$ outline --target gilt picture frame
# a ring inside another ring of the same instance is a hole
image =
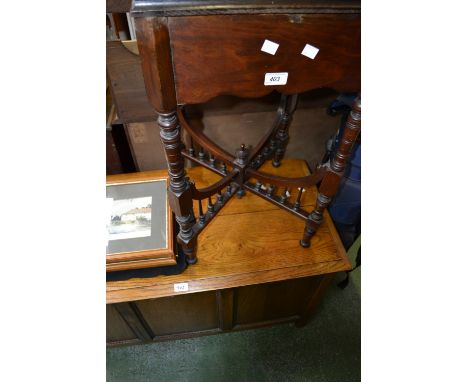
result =
[[[106,272],[173,265],[177,264],[175,252],[175,240],[173,232],[173,219],[167,197],[168,177],[152,172],[143,172],[139,173],[125,174],[107,176],[106,181]]]

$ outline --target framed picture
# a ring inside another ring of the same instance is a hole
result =
[[[157,175],[153,172],[136,173],[108,176],[106,187],[107,227],[106,266],[107,272],[141,268],[175,265],[176,263],[172,215],[167,198],[167,176]]]

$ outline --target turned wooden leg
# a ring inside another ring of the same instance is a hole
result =
[[[301,246],[306,248],[310,246],[310,242],[311,238],[318,228],[323,221],[323,212],[324,210],[331,200],[331,198],[319,192],[317,199],[316,206],[312,213],[308,217],[304,231],[303,238],[300,242]]]
[[[176,216],[176,219],[179,225],[180,229],[178,236],[179,242],[186,257],[186,262],[189,264],[194,264],[197,262],[196,251],[196,236],[194,236],[193,227],[195,223],[195,219],[192,211],[190,211],[189,215],[181,216]]]
[[[361,108],[361,100],[359,94],[354,102],[352,110],[348,116],[343,135],[339,143],[338,149],[329,164],[327,164],[328,168],[320,186],[315,209],[311,213],[308,217],[305,228],[302,240],[300,242],[301,246],[306,247],[310,247],[310,240],[323,220],[323,212],[337,191],[353,146],[360,132]]]
[[[195,251],[196,247],[196,238],[194,237],[193,226],[195,222],[192,203],[192,198],[190,186],[184,167],[184,160],[181,152],[182,148],[181,134],[176,112],[167,113],[158,113],[158,124],[160,128],[160,137],[164,147],[168,167],[168,171],[170,183],[168,190],[169,202],[180,228],[178,235],[178,241],[181,245],[188,263],[193,265],[197,260]]]
[[[167,18],[153,17],[155,18],[135,18],[135,24],[145,86],[148,98],[158,115],[158,124],[160,128],[160,137],[164,147],[168,168],[169,178],[168,197],[171,208],[180,227],[177,239],[183,250],[188,263],[192,264],[196,262],[196,240],[193,229],[195,221],[193,212],[191,188],[185,172],[182,151],[181,132],[176,112],[177,104],[173,72],[172,67],[169,29],[167,23]]]
[[[280,163],[284,156],[287,144],[289,140],[289,136],[288,131],[295,111],[297,106],[298,94],[294,94],[292,95],[282,95],[280,109],[281,107],[281,115],[279,123],[279,127],[277,131],[275,139],[276,141],[276,148],[272,162],[273,167],[279,167]]]

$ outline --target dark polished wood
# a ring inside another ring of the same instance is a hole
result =
[[[193,211],[190,185],[186,177],[182,152],[182,145],[180,128],[176,112],[176,99],[171,60],[169,33],[167,26],[167,20],[152,18],[142,18],[135,21],[138,38],[138,44],[141,58],[146,89],[150,101],[158,114],[157,122],[160,128],[160,137],[165,149],[170,179],[169,196],[170,204],[180,228],[178,236],[178,241],[181,245],[189,264],[194,264],[197,260],[195,255],[196,239],[193,229],[195,222]]]
[[[234,317],[235,312],[234,309],[234,303],[235,293],[233,289],[225,289],[223,290],[216,291],[217,302],[219,322],[219,328],[224,331],[233,329],[234,323],[235,318]]]
[[[280,13],[294,14],[309,13],[338,13],[342,12],[347,13],[360,13],[360,0],[316,0],[312,1],[308,0],[277,0],[273,2],[270,0],[232,0],[228,1],[214,0],[134,0],[132,11],[136,15],[141,14],[145,15],[166,16],[178,16],[214,14],[218,15],[227,14],[260,14],[271,13],[275,14]]]
[[[280,166],[289,138],[288,130],[297,106],[298,93],[325,87],[341,91],[352,92],[360,90],[360,3],[355,1],[280,1],[273,3],[261,0],[251,2],[237,0],[226,3],[217,1],[149,0],[135,0],[132,7],[145,85],[149,99],[157,114],[170,175],[170,203],[180,227],[178,240],[190,264],[196,263],[197,236],[235,193],[242,198],[247,190],[305,220],[306,227],[300,243],[304,248],[310,245],[310,240],[323,220],[323,212],[337,189],[347,157],[355,138],[346,132],[336,158],[304,179],[276,177],[256,171],[269,159],[274,167]],[[184,114],[184,105],[202,103],[220,95],[233,95],[243,97],[260,97],[275,91],[283,93],[275,123],[253,150],[240,142],[234,156],[227,152],[206,136],[200,128],[190,124]],[[228,178],[201,191],[185,177],[184,157]],[[290,199],[295,187],[303,189],[316,184],[322,181],[316,204],[310,213],[301,208],[301,196]],[[288,72],[287,82],[283,85],[266,86],[264,82],[266,73]],[[198,146],[198,153],[192,145],[187,151],[181,141],[180,124]],[[277,43],[279,47],[275,54],[269,54],[260,50],[266,38]],[[318,55],[313,59],[301,54],[307,43],[320,49]],[[194,216],[193,200],[200,201],[203,196],[208,198],[207,209],[203,213],[203,202],[199,203],[200,215],[198,219]],[[210,199],[214,191],[219,193],[215,203]]]
[[[299,21],[292,20],[290,15],[203,16],[168,18],[170,31],[178,104],[191,104],[205,102],[218,95],[226,94],[252,98],[264,96],[275,90],[284,94],[293,94],[323,87],[329,87],[339,91],[355,91],[360,89],[360,14],[320,14],[318,15],[303,15]],[[282,86],[264,86],[265,73],[289,72],[287,84]],[[260,51],[265,38],[281,45],[274,56]],[[301,54],[306,43],[320,48],[317,58],[313,60]]]
[[[227,162],[231,162],[235,160],[235,157],[217,145],[202,132],[199,126],[191,126],[180,108],[178,111],[178,116],[181,123],[184,128],[191,136],[195,142],[199,144],[202,148],[206,148],[218,159],[223,160]]]
[[[137,165],[133,154],[132,149],[129,143],[128,135],[126,126],[122,124],[111,124],[111,130],[112,138],[119,156],[119,158],[122,168],[122,173],[131,173],[137,171]]]
[[[283,95],[282,97],[280,106],[281,110],[279,121],[279,126],[277,130],[275,138],[277,143],[277,147],[274,153],[273,161],[272,163],[274,167],[279,167],[281,159],[283,159],[285,152],[287,143],[289,139],[288,131],[295,111],[297,106],[298,97],[297,93],[292,95]]]
[[[311,213],[308,218],[302,239],[299,243],[304,247],[310,246],[310,239],[323,221],[323,213],[326,208],[337,191],[344,173],[345,167],[353,146],[360,132],[361,110],[361,99],[359,95],[354,102],[352,110],[348,116],[343,135],[340,141],[337,151],[332,160],[326,163],[323,167],[327,169],[326,173],[320,186],[315,209]]]
[[[130,11],[132,3],[132,0],[106,0],[106,12],[109,13],[125,13]]]

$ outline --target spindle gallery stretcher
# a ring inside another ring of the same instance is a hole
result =
[[[168,165],[170,182],[168,192],[170,204],[180,228],[177,238],[190,265],[197,261],[196,252],[197,237],[230,198],[236,195],[241,198],[248,190],[306,221],[300,246],[310,247],[311,238],[322,222],[324,210],[337,190],[351,149],[360,132],[361,101],[358,95],[348,117],[344,132],[335,155],[329,162],[317,166],[309,176],[298,178],[281,177],[261,172],[259,168],[265,161],[271,160],[274,167],[280,166],[289,138],[288,132],[297,104],[299,93],[325,86],[343,92],[360,92],[360,2],[342,0],[313,2],[301,0],[294,1],[280,0],[273,5],[269,1],[261,0],[250,2],[238,0],[227,3],[217,1],[135,0],[132,7],[145,85],[149,100],[157,112],[157,119]],[[255,147],[249,150],[243,145],[232,155],[209,139],[198,127],[191,126],[184,113],[184,105],[201,103],[223,93],[244,97],[261,97],[275,90],[282,94],[275,123]],[[185,176],[184,157],[222,176],[221,180],[206,188],[200,189]],[[320,183],[316,204],[311,212],[301,208],[301,197],[305,189]],[[190,144],[186,148],[181,139],[181,127],[190,135]],[[199,211],[195,218],[193,200],[197,201]],[[208,207],[204,211],[202,202],[206,198]]]

